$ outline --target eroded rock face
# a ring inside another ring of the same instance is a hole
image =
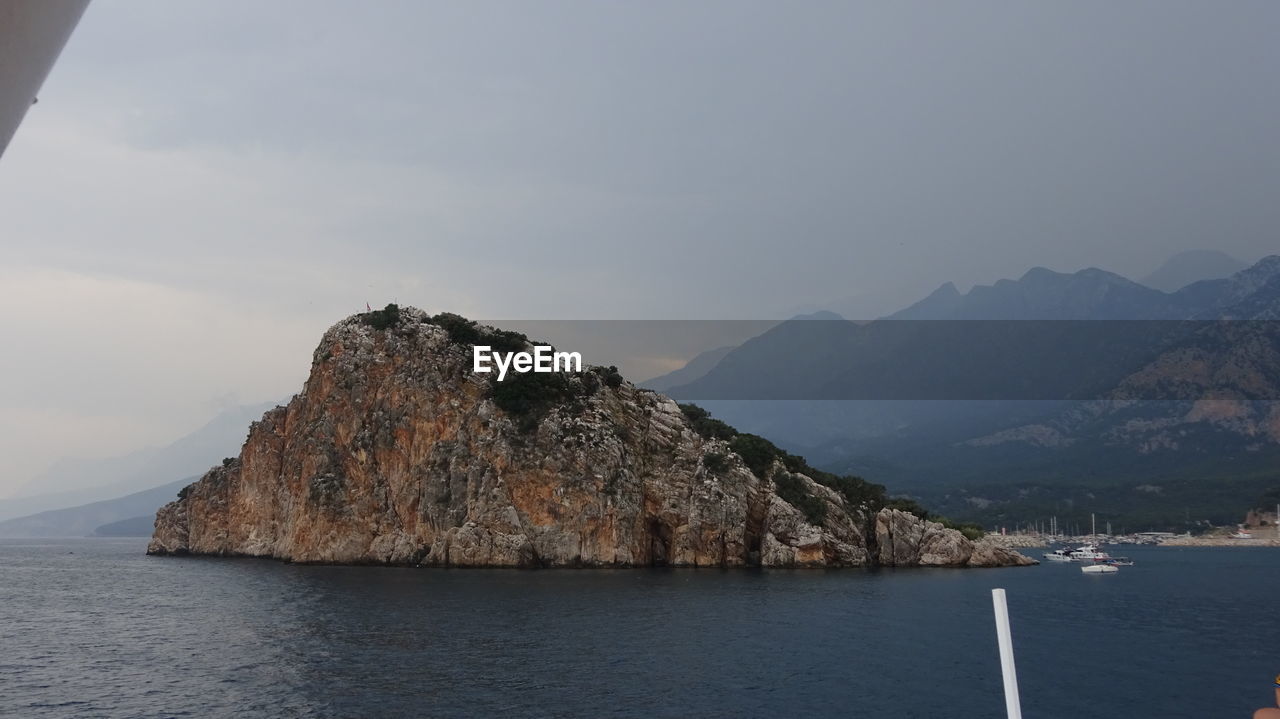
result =
[[[877,514],[875,522],[876,545],[878,549],[878,563],[885,566],[918,566],[985,567],[1033,565],[1037,562],[988,538],[973,542],[958,531],[931,521],[924,521],[907,512],[885,508]]]
[[[1039,563],[1034,560],[1000,543],[992,537],[988,536],[974,543],[972,551],[966,566],[975,567],[1027,566]]]
[[[507,413],[491,397],[491,376],[472,373],[471,350],[418,310],[404,309],[392,326],[379,328],[358,315],[331,327],[314,353],[312,372],[302,392],[252,425],[241,455],[210,471],[159,512],[148,553],[262,556],[305,562],[507,567],[672,565],[677,566],[859,566],[879,561],[891,564],[964,564],[973,546],[909,515],[893,516],[887,538],[891,549],[876,548],[882,517],[847,505],[841,495],[798,474],[810,493],[827,504],[821,527],[775,494],[772,480],[755,476],[722,440],[706,440],[693,431],[678,406],[666,397],[620,382],[600,382],[585,374],[573,378],[581,390],[573,399],[531,414]]]

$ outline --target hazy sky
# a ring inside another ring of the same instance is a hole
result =
[[[183,435],[226,403],[284,398],[301,387],[319,333],[350,312],[391,301],[491,318],[753,318],[863,296],[869,313],[891,310],[951,279],[964,286],[1020,274],[1035,264],[1066,271],[1093,265],[1140,277],[1178,250],[1215,247],[1249,261],[1278,248],[1280,5],[1274,2],[771,2],[393,2],[94,0],[0,165],[0,278],[10,300],[0,309],[6,351],[0,358],[0,495],[61,456],[117,453]]]

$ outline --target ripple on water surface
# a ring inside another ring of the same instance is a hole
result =
[[[999,570],[771,571],[667,570],[452,570],[303,566],[260,560],[145,557],[143,539],[0,540],[0,716],[42,717],[249,716],[787,716],[1003,716],[1003,708],[989,589],[1008,588],[1025,713],[1034,717],[1246,716],[1271,698],[1270,680],[1280,669],[1280,657],[1270,650],[1280,635],[1273,598],[1280,592],[1280,549],[1133,548],[1138,565],[1111,576],[1083,576],[1073,564]]]

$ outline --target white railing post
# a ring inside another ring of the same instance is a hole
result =
[[[994,588],[992,594],[1003,680],[1006,707],[1008,719],[1022,719],[1009,618],[1005,590],[1001,588]]]

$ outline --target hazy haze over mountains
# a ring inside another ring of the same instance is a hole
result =
[[[1090,268],[1071,273],[1058,272],[1042,267],[1034,267],[1017,279],[1001,279],[990,285],[977,285],[962,293],[953,282],[947,282],[919,301],[905,303],[903,309],[884,313],[886,319],[901,320],[1050,320],[1055,319],[1078,320],[1210,319],[1221,309],[1258,289],[1254,276],[1271,278],[1270,261],[1258,264],[1255,269],[1232,280],[1227,277],[1248,267],[1216,251],[1192,251],[1178,254],[1163,263],[1158,273],[1180,287],[1202,283],[1176,296],[1102,269]],[[701,353],[679,369],[648,381],[644,385],[662,391],[689,383],[709,373],[734,347],[723,347]],[[859,314],[843,315],[823,310],[792,319],[859,319]],[[1247,316],[1259,317],[1259,309],[1247,311]]]
[[[62,460],[26,485],[15,495],[0,499],[0,520],[102,500],[114,499],[135,492],[169,484],[179,478],[200,474],[224,458],[236,454],[247,435],[249,425],[276,403],[234,407],[221,412],[199,429],[164,446],[141,449],[119,456],[96,459],[74,459]]]
[[[1172,294],[1143,286],[1114,274],[1091,268],[1067,275],[1036,267],[1017,280],[1003,280],[962,294],[949,284],[918,303],[886,319],[868,324],[854,324],[828,314],[825,322],[787,321],[733,349],[698,379],[670,389],[679,396],[714,399],[782,398],[799,399],[872,399],[865,392],[887,387],[885,399],[991,398],[986,392],[950,394],[927,389],[935,378],[953,384],[980,381],[986,368],[1000,375],[1048,372],[1044,379],[1033,381],[1026,399],[1082,397],[1077,393],[1036,394],[1036,387],[1060,376],[1068,377],[1080,362],[1094,358],[1103,372],[1121,372],[1106,380],[1113,383],[1138,366],[1105,368],[1106,362],[1150,362],[1144,354],[1125,356],[1126,343],[1136,342],[1133,351],[1154,341],[1168,341],[1166,328],[1177,329],[1183,320],[1268,320],[1280,315],[1280,255],[1269,256],[1227,278],[1197,281]],[[904,375],[903,368],[922,363],[935,369]],[[1076,340],[1104,342],[1100,347],[1075,347]],[[849,383],[866,389],[842,394]],[[1035,342],[1034,346],[1013,345],[1009,342]],[[1072,359],[1081,350],[1089,356]],[[909,394],[919,388],[924,395]]]
[[[644,381],[639,385],[660,392],[664,392],[673,387],[688,383],[697,379],[713,369],[727,354],[733,350],[735,346],[725,346],[703,352],[691,359],[685,366],[666,374]]]
[[[1224,278],[1246,268],[1248,264],[1217,250],[1192,250],[1175,255],[1150,274],[1141,279],[1141,284],[1170,293],[1197,281]]]
[[[0,537],[72,537],[91,536],[101,526],[145,516],[148,520],[143,526],[149,524],[158,508],[176,497],[180,489],[199,477],[187,477],[155,487],[110,499],[60,509],[44,511],[28,516],[0,521]]]

